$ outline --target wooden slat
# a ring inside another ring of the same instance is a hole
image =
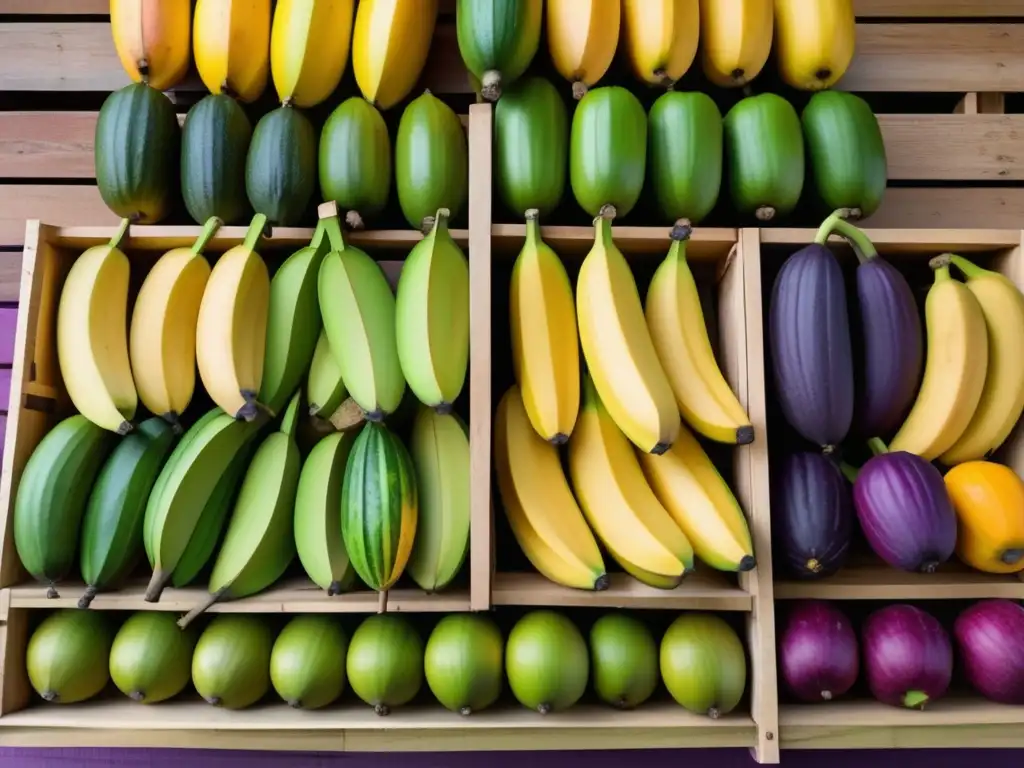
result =
[[[4,307],[0,309],[0,365],[10,365],[13,363],[14,345],[16,332],[17,316],[17,307]]]
[[[93,154],[95,129],[97,112],[10,112],[0,114],[0,177],[9,178],[95,178]]]
[[[26,185],[0,185],[0,247],[23,245],[26,219],[36,218],[58,226],[115,225],[119,219],[103,205],[96,186]],[[17,301],[17,290],[12,291],[8,282],[12,276],[6,266],[12,258],[20,259],[20,255],[0,254],[0,301]],[[20,278],[18,272],[19,263],[13,275],[15,284]]]
[[[865,220],[866,225],[875,228],[903,228],[912,229],[955,228],[1020,229],[1024,210],[1024,189],[1018,188],[889,188],[881,207],[873,216]]]
[[[64,14],[87,15],[109,15],[109,0],[0,0],[0,13],[5,14],[60,15]]]
[[[913,17],[930,18],[999,18],[1024,17],[1024,0],[855,0],[854,5],[855,12],[858,18],[909,18]]]
[[[893,180],[976,180],[1015,181],[1024,178],[1024,155],[1019,151],[1024,136],[1024,115],[965,115],[879,115],[879,122],[885,141],[889,178]]]

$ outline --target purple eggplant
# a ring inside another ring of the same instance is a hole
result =
[[[792,254],[783,265],[774,283],[769,310],[769,337],[775,393],[785,419],[803,438],[829,450],[841,443],[850,430],[854,405],[854,383],[851,341],[845,289],[841,267],[829,249],[816,242]]]
[[[858,472],[853,489],[854,504],[860,525],[872,550],[889,565],[910,572],[933,572],[952,555],[956,544],[957,520],[941,474],[933,465],[916,455],[903,451],[887,452],[881,440],[874,438],[868,442],[875,454]]]
[[[833,574],[844,564],[852,537],[854,514],[846,483],[835,463],[819,453],[801,452],[786,457],[783,461],[779,478],[773,485],[772,521],[775,528],[773,535],[779,559],[786,571],[797,578],[812,579]]]

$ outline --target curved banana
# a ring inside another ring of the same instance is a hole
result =
[[[1007,277],[997,272],[979,267],[962,257],[953,255],[950,261],[965,275],[967,287],[977,299],[985,319],[988,341],[988,364],[984,387],[977,408],[967,428],[957,441],[938,458],[944,465],[951,466],[968,461],[981,459],[1002,445],[1018,421],[1024,408],[1024,336],[1024,296],[1019,288]]]
[[[132,430],[138,401],[128,353],[127,312],[130,267],[128,257],[119,249],[129,226],[129,219],[122,219],[119,228],[108,244],[90,247],[73,262],[61,292],[57,315],[57,350],[60,369],[68,394],[76,409],[96,425],[123,435]]]
[[[546,7],[547,37],[549,52],[555,67],[559,74],[572,83],[574,98],[579,99],[604,76],[614,59],[620,31],[620,0],[547,0]]]
[[[332,94],[341,80],[347,64],[353,24],[354,0],[278,0],[274,12],[271,36],[270,59],[272,76],[279,98],[283,104],[307,108],[321,103]]]
[[[251,421],[258,412],[257,397],[260,390],[265,355],[270,293],[270,280],[267,266],[255,249],[266,228],[266,217],[262,214],[255,214],[243,243],[230,249],[219,258],[212,270],[200,305],[196,328],[196,354],[200,378],[213,401],[227,413],[237,418]]]
[[[658,357],[646,322],[633,275],[627,262],[612,240],[611,221],[600,215],[595,221],[595,243],[581,266],[577,282],[577,314],[582,351],[595,387],[613,420],[632,442],[645,451],[661,454],[671,446],[679,431],[680,415],[669,379]]]
[[[253,102],[261,96],[266,86],[269,69],[269,50],[271,26],[271,0],[196,0],[193,27],[193,47],[197,70],[205,86],[214,94],[224,93],[245,102]]]
[[[157,3],[146,0],[110,0],[110,25],[116,52],[125,71],[134,82],[144,82],[158,90],[167,90],[180,83],[187,73],[191,62],[191,0],[163,0]]]
[[[776,57],[780,74],[785,83],[797,89],[815,91],[831,87],[844,75],[853,58],[855,46],[856,22],[852,0],[774,0],[775,21],[774,26]]]
[[[698,46],[700,16],[698,2],[694,0],[622,0],[621,17],[622,37],[630,66],[635,76],[649,85],[670,86],[684,76],[694,61]]]
[[[329,342],[325,331],[321,329],[309,368],[306,385],[306,397],[310,416],[322,415],[326,418],[333,414],[345,399],[347,395],[340,369],[330,350]]]
[[[499,401],[494,421],[494,460],[501,502],[520,548],[538,571],[555,583],[579,589],[602,590],[608,587],[608,579],[601,553],[566,480],[556,447],[540,439],[530,423],[518,387],[513,385]]]
[[[159,258],[146,277],[141,287],[133,309],[129,337],[129,350],[132,370],[139,397],[149,411],[166,419],[180,432],[178,418],[191,402],[195,386],[196,352],[196,331],[200,305],[211,271],[209,263],[203,255],[204,248],[223,222],[213,216],[206,222],[200,235],[191,248],[172,249]]]
[[[706,76],[712,83],[721,87],[740,87],[752,81],[763,69],[769,57],[773,36],[773,0],[700,0],[700,41],[702,68]]]
[[[890,443],[889,451],[908,451],[931,462],[951,448],[965,432],[977,408],[984,388],[988,363],[988,341],[984,315],[978,301],[967,286],[951,277],[949,267],[949,254],[933,258],[930,265],[934,271],[934,281],[925,301],[925,316],[927,347],[925,368],[918,396],[906,420]]]
[[[704,320],[699,294],[686,258],[686,242],[690,235],[689,227],[677,224],[672,231],[672,243],[668,254],[656,271],[649,286],[646,301],[646,320],[655,349],[666,372],[680,410],[685,420],[702,435],[718,442],[743,445],[753,442],[754,430],[746,413],[724,377],[715,358]]]
[[[424,67],[433,37],[437,13],[437,0],[360,0],[356,13],[352,44],[352,56],[355,79],[363,96],[380,110],[389,109],[404,99],[416,84]]]

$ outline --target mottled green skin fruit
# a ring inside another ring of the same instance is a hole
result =
[[[129,617],[117,633],[110,652],[109,665],[111,679],[120,691],[133,700],[142,703],[155,703],[169,699],[180,693],[190,682],[192,658],[198,634],[192,629],[181,630],[177,625],[175,614],[160,612],[139,612]]]
[[[340,104],[327,119],[320,137],[319,152],[319,179],[324,200],[337,202],[350,227],[358,228],[381,211],[387,203],[391,183],[392,169],[391,145],[386,123],[378,110],[362,97],[352,97]]]
[[[26,653],[26,666],[31,685],[44,700],[55,703],[70,704],[87,700],[99,694],[109,681],[108,662],[113,636],[106,614],[98,612],[67,609],[54,612],[41,622],[30,638]]]
[[[542,0],[458,0],[456,8],[457,40],[460,52],[467,69],[482,85],[481,91],[484,98],[492,102],[500,97],[504,88],[511,84],[524,73],[536,54],[539,45],[543,7]]]
[[[306,709],[316,709],[329,705],[341,696],[346,686],[346,659],[348,647],[348,638],[337,617],[326,615],[295,616],[284,628],[274,644],[270,661],[270,675],[275,691],[289,706]]]
[[[647,117],[638,99],[623,87],[610,86],[591,89],[576,106],[571,129],[570,148],[570,182],[577,202],[590,215],[596,217],[606,205],[614,206],[617,218],[625,217],[637,203],[644,184],[647,148]]]
[[[878,121],[868,104],[856,94],[831,90],[814,93],[802,114],[802,123],[815,191],[828,211],[842,208],[858,209],[862,217],[868,217],[878,209],[887,186],[887,161],[884,143]]]
[[[738,705],[744,693],[746,682],[746,659],[743,645],[734,630],[722,618],[710,614],[690,613],[681,616],[672,623],[663,637],[660,650],[660,669],[662,678],[670,694],[682,706],[692,712],[716,718],[729,713]]]
[[[803,189],[805,165],[803,136],[799,117],[790,103],[778,95],[765,93],[742,99],[727,114],[724,120],[726,157],[729,170],[730,191],[734,208],[742,215],[755,215],[761,222],[789,214],[798,203]]]
[[[577,627],[566,616],[547,610],[539,610],[527,614],[516,623],[507,639],[505,664],[510,687],[517,700],[526,707],[544,714],[566,709],[577,703],[586,690],[589,673],[589,655],[587,645]]]
[[[592,626],[589,638],[594,689],[601,699],[616,708],[631,709],[640,705],[652,695],[659,681],[658,650],[651,633],[644,624],[634,617],[621,613],[611,613],[603,616]]]
[[[97,185],[105,205],[120,218],[129,218],[135,223],[150,224],[159,222],[170,213],[178,197],[180,142],[180,130],[173,105],[164,94],[142,83],[134,83],[110,94],[102,106],[96,123],[94,156]]]
[[[226,224],[238,224],[250,217],[251,213],[245,189],[245,173],[246,159],[252,136],[252,126],[242,107],[232,98],[223,94],[210,94],[194,105],[188,113],[182,132],[181,171],[181,185],[185,206],[192,219],[201,225],[214,215]]]
[[[658,98],[651,108],[649,116],[649,143],[648,166],[655,198],[666,224],[687,218],[692,224],[698,223],[710,213],[718,201],[723,171],[723,118],[714,101],[704,93],[668,91]]]
[[[259,701],[270,689],[269,665],[274,638],[272,630],[262,617],[238,614],[223,614],[215,617],[205,629],[197,642],[192,661],[192,681],[197,692],[210,704],[228,709],[243,709]]]
[[[283,106],[265,115],[256,125],[247,156],[245,177],[247,196],[254,211],[265,215],[272,226],[293,226],[298,224],[309,205],[317,185],[317,136],[308,118],[296,108]]]
[[[424,665],[427,683],[435,697],[445,708],[465,715],[480,711],[492,705],[499,698],[503,683],[503,640],[500,631],[491,619],[481,614],[454,614],[443,617],[431,633],[426,646]]]
[[[378,715],[387,715],[394,708],[406,704],[416,696],[423,682],[424,650],[422,639],[406,619],[396,614],[377,614],[366,618],[353,635],[348,651],[346,668],[349,684],[359,698],[373,707]]]
[[[528,209],[538,209],[541,219],[557,208],[564,192],[567,166],[569,125],[565,103],[553,84],[541,77],[531,77],[518,82],[504,93],[494,109],[494,165],[497,189],[503,204],[518,217],[523,217]]]

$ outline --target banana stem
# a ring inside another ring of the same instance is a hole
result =
[[[155,569],[147,588],[143,599],[147,602],[158,602],[164,588],[173,574],[160,568]]]
[[[388,590],[383,591],[379,592],[378,603],[378,613],[383,614],[387,612],[388,596]]]
[[[450,213],[449,209],[445,208],[439,208],[436,212],[431,226],[430,233],[436,237],[437,232],[447,232]]]
[[[247,250],[254,251],[258,242],[264,235],[265,230],[267,229],[267,216],[258,212],[252,219],[243,242],[243,245]]]
[[[209,241],[223,224],[222,220],[215,215],[207,219],[199,236],[194,243],[192,249],[193,254],[201,255],[205,249]]]
[[[340,225],[336,216],[329,217],[320,219],[320,222],[323,226],[330,243],[331,250],[340,252],[345,250],[346,245]]]
[[[539,216],[539,209],[528,209],[525,213],[526,227],[526,233],[525,244],[528,246],[536,246],[541,239],[540,233]]]
[[[874,456],[878,456],[883,454],[888,453],[888,448],[884,442],[879,438],[872,438],[867,441],[867,443]]]
[[[968,280],[981,277],[990,271],[976,265],[970,261],[963,257],[955,254],[949,254],[950,261]]]
[[[119,248],[127,233],[131,222],[131,218],[122,218],[119,224],[118,230],[110,240],[108,244],[110,248],[115,249]]]
[[[323,219],[317,221],[318,222],[311,239],[310,245],[319,251],[327,236],[326,230]]]
[[[199,616],[219,601],[227,594],[229,587],[223,587],[215,592],[207,595],[203,602],[198,605],[191,610],[177,622],[180,629],[185,629]]]
[[[854,250],[860,263],[864,263],[878,256],[877,249],[863,231],[842,218],[838,218],[833,221],[831,230],[825,237],[826,242],[829,234],[835,233],[840,235],[850,243]]]

